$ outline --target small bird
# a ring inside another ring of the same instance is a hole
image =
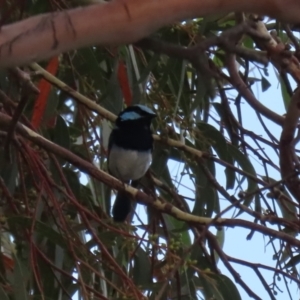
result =
[[[137,180],[143,177],[151,165],[152,159],[153,142],[152,133],[150,128],[152,119],[156,117],[156,114],[150,109],[143,105],[133,105],[135,106],[130,106],[123,110],[118,116],[115,123],[115,127],[112,131],[109,140],[108,153],[108,169],[111,174],[123,182],[128,184],[132,181]],[[130,196],[125,192],[118,192],[112,211],[113,218],[115,222],[124,222],[131,209],[131,203]]]

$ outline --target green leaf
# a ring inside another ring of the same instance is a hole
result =
[[[153,159],[151,167],[157,177],[158,177],[170,186],[174,186],[173,185],[172,181],[167,164],[169,159],[169,151],[167,148],[160,144],[156,144],[153,153]]]
[[[241,297],[238,291],[236,286],[229,278],[224,275],[220,274],[216,274],[209,272],[203,272],[199,279],[196,279],[196,283],[198,281],[203,290],[203,294],[205,295],[206,299],[227,300],[241,300]]]
[[[4,290],[2,284],[0,286],[0,299],[3,300],[10,300],[9,296],[7,294]]]
[[[222,68],[224,67],[226,59],[225,52],[223,50],[219,50],[214,56],[213,61],[217,67]]]
[[[262,92],[264,92],[268,90],[271,86],[270,82],[263,76],[262,75],[261,84]]]
[[[39,234],[42,238],[47,238],[55,244],[59,245],[63,248],[66,248],[66,241],[64,236],[52,228],[48,224],[35,220],[35,232]],[[31,226],[33,221],[32,218],[19,216],[11,216],[13,217],[8,217],[7,220],[11,226],[14,225],[21,226],[21,227],[30,229]]]
[[[261,201],[260,196],[258,193],[255,195],[255,211],[258,213],[262,213]]]
[[[13,254],[14,262],[14,276],[13,278],[14,280],[12,284],[13,288],[14,296],[16,300],[25,300],[29,299],[28,296],[27,287],[28,281],[30,277],[29,264],[28,266],[29,260],[22,259],[19,257]]]
[[[215,128],[209,124],[201,122],[200,121],[197,125],[197,126],[203,135],[206,137],[207,141],[213,148],[221,159],[228,163],[232,165],[233,164],[233,160],[232,155],[230,151],[231,147],[226,141],[223,135]],[[226,181],[226,189],[230,189],[234,187],[235,177],[235,173],[232,169],[227,167],[226,169],[225,167]]]
[[[65,120],[59,115],[57,117],[56,125],[54,129],[55,130],[50,130],[52,137],[52,141],[57,144],[67,149],[71,148],[70,147],[70,139],[69,130]]]
[[[123,100],[123,96],[118,79],[118,69],[117,67],[118,63],[118,59],[115,59],[113,63],[114,64],[114,68],[112,73],[108,81],[105,93],[106,94],[102,95],[100,105],[117,115],[122,109],[124,104]]]
[[[166,227],[169,234],[175,237],[177,241],[179,241],[183,248],[187,248],[187,247],[191,246],[191,241],[187,226],[185,222],[176,219],[169,215],[164,214],[163,217],[165,221]]]
[[[152,71],[157,65],[160,59],[160,55],[156,54],[152,54],[154,55],[150,58],[150,60],[147,65],[142,71],[140,76],[140,80],[137,82],[138,84],[141,83],[145,84],[148,79],[149,74],[152,72]]]
[[[208,271],[209,272],[202,272],[199,277],[198,279],[193,278],[196,282],[198,281],[199,282],[198,285],[200,286],[205,297],[205,299],[225,300],[228,300],[223,298],[221,292],[220,294],[219,288],[215,279],[211,278],[213,277],[213,274],[212,273]]]
[[[224,245],[225,237],[225,232],[224,228],[219,228],[221,229],[217,229],[216,240],[217,240],[220,247],[222,249]],[[217,265],[219,258],[219,257],[217,253],[215,251],[215,259]]]
[[[242,299],[236,286],[227,276],[220,274],[219,274],[215,277],[217,277],[217,281],[218,289],[222,296],[224,300],[230,299],[231,300],[242,300]]]
[[[99,84],[99,88],[103,91],[104,85],[101,86],[101,80],[99,80],[105,73],[105,64],[104,60],[103,55],[98,55],[103,51],[95,47],[88,48],[82,48],[77,50],[77,54],[73,60],[74,66],[80,75],[85,76],[89,76],[88,84],[85,82],[85,78],[80,78],[80,82],[83,88],[90,90],[91,86],[96,88]],[[67,82],[73,79],[74,74],[67,73],[64,81]],[[69,80],[66,79],[69,78]]]
[[[298,255],[297,255],[291,258],[287,264],[284,266],[287,268],[294,267],[300,263],[300,254]]]
[[[206,253],[204,253],[201,247],[197,247],[195,245],[192,249],[191,254],[191,260],[197,261],[196,262],[196,267],[200,269],[201,270],[211,270],[215,267],[214,266],[211,259],[209,259],[211,258],[206,256]],[[195,272],[195,269],[189,268],[189,274],[190,278]]]
[[[137,286],[140,285],[142,286],[151,284],[152,282],[151,268],[150,259],[149,255],[141,248],[139,247],[134,257],[134,261],[133,274],[134,281]]]
[[[192,276],[189,276],[189,272],[187,272],[185,268],[181,268],[183,269],[180,278],[180,288],[181,286],[180,294],[185,296],[182,296],[181,299],[183,300],[194,299],[198,299],[197,297],[196,288],[194,283],[192,279],[191,281]],[[173,287],[174,293],[177,289],[178,282],[174,280],[173,284]],[[177,299],[180,297],[176,298],[177,294],[178,293],[175,293],[173,299]]]
[[[291,97],[288,92],[287,88],[284,81],[280,75],[279,78],[281,90],[283,100],[286,111],[288,110],[289,105],[291,101]]]
[[[48,97],[45,111],[43,117],[42,121],[43,123],[44,124],[56,115],[57,115],[57,108],[59,101],[59,96],[57,90],[57,89],[52,88],[50,92]]]
[[[290,41],[290,39],[286,33],[286,32],[282,30],[278,30],[277,32],[280,39],[280,42],[285,45],[289,43],[288,42]]]
[[[211,76],[210,78],[206,76],[200,72],[198,72],[196,82],[196,88],[197,92],[194,100],[190,110],[191,112],[198,108],[200,109],[200,112],[204,112],[206,115],[209,109],[209,99],[207,96],[209,92],[209,88],[211,85]],[[203,120],[206,121],[208,120]]]
[[[255,177],[257,177],[256,172],[253,166],[247,156],[246,156],[235,147],[231,145],[228,144],[228,146],[232,155],[233,159],[238,163],[242,170],[246,172]],[[252,201],[254,197],[254,192],[258,189],[258,185],[257,184],[254,180],[249,178],[246,175],[246,178],[248,182],[248,186],[246,192],[249,193],[253,193],[251,196],[247,196],[243,204],[247,206],[249,206]]]
[[[70,188],[74,194],[77,199],[79,200],[81,196],[80,191],[80,186],[81,186],[77,173],[72,170],[72,169],[64,167],[63,170],[63,172],[68,182]]]
[[[212,217],[214,211],[216,211],[216,208],[218,200],[218,194],[214,188],[208,182],[202,181],[201,180],[202,176],[197,175],[197,183],[199,182],[199,184],[197,184],[196,190],[196,199],[194,207],[192,213],[199,216],[210,217]],[[205,176],[204,173],[203,176]]]
[[[252,38],[248,36],[244,36],[243,40],[243,44],[246,48],[253,49],[254,49],[254,43]]]
[[[239,142],[239,140],[236,135],[239,133],[239,129],[237,124],[233,120],[234,117],[231,111],[229,105],[225,102],[227,101],[223,101],[220,103],[213,103],[213,106],[219,115],[220,115],[222,123],[226,129],[226,131],[227,131],[232,144],[236,146],[238,146]]]
[[[14,194],[16,187],[17,178],[18,172],[18,168],[17,161],[15,155],[15,151],[10,151],[11,161],[8,160],[5,154],[3,149],[0,148],[0,176],[3,180],[8,190],[11,194]]]

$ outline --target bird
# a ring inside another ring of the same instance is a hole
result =
[[[124,183],[128,184],[134,181],[141,179],[145,174],[149,168],[152,162],[153,141],[152,132],[150,128],[152,120],[157,116],[151,109],[144,105],[138,104],[137,105],[129,106],[120,112],[115,122],[115,127],[112,131],[109,138],[108,153],[108,169],[109,173]],[[118,191],[112,211],[113,219],[116,222],[124,222],[131,210],[131,204],[130,195],[123,191]]]

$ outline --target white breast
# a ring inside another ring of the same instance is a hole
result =
[[[140,152],[132,150],[126,150],[114,145],[110,151],[109,157],[108,168],[112,175],[125,182],[132,180],[137,180],[144,176],[144,175],[149,168],[151,164],[152,160],[152,156],[151,151],[146,151]]]

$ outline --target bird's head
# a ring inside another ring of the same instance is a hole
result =
[[[117,126],[124,126],[132,124],[144,124],[150,126],[152,119],[156,117],[156,114],[149,108],[143,105],[137,104],[139,105],[136,105],[130,106],[123,110],[118,116],[116,123]]]

